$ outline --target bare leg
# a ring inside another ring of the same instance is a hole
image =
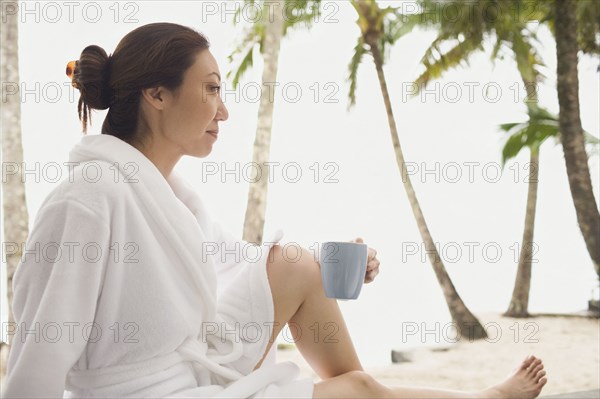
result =
[[[521,363],[509,376],[506,380],[487,389],[481,392],[485,394],[484,397],[518,398],[536,398],[540,393],[542,388],[547,382],[546,373],[543,369],[544,367],[542,361],[534,356],[530,356]]]
[[[323,289],[319,265],[311,251],[298,246],[301,256],[296,256],[292,247],[287,246],[288,254],[284,254],[281,246],[275,244],[272,248],[267,265],[267,271],[275,308],[275,327],[267,350],[255,368],[259,367],[282,328],[289,322],[289,329],[300,352],[315,371],[322,379],[334,377],[352,371],[362,369],[346,325],[336,300],[326,297]],[[292,260],[299,257],[297,261]]]
[[[532,399],[538,396],[547,381],[541,360],[530,356],[522,362],[505,381],[481,391],[472,392],[413,387],[387,387],[379,383],[363,371],[336,300],[325,297],[322,286],[319,263],[314,260],[311,252],[303,248],[299,262],[291,262],[283,255],[281,246],[277,245],[272,247],[267,266],[267,271],[275,308],[275,326],[267,350],[254,369],[260,366],[276,338],[287,322],[294,323],[299,328],[290,328],[299,350],[323,381],[315,384],[314,398],[383,398],[490,399]],[[328,331],[324,325],[329,322],[338,329],[332,337],[336,342],[329,343],[324,339]],[[318,339],[314,340],[315,322],[319,328]]]
[[[315,384],[313,398],[383,398],[442,399],[532,399],[538,396],[547,381],[541,360],[534,357],[529,357],[522,362],[504,382],[483,390],[472,392],[414,387],[387,387],[377,382],[364,372],[353,372],[331,378]]]

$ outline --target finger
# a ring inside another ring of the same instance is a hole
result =
[[[363,239],[361,237],[357,237],[359,238],[356,238],[355,242],[358,243],[363,243]]]
[[[378,261],[380,260],[376,258],[375,259],[371,259],[367,264],[367,270],[372,270],[379,266],[382,263]]]
[[[374,277],[370,275],[366,275],[364,281],[365,283],[369,283],[373,281],[374,279]]]
[[[374,270],[374,271],[367,273],[366,278],[365,276],[365,281],[366,283],[374,281],[375,278],[379,272],[377,271],[379,270]]]
[[[377,270],[375,271],[374,272],[374,273],[371,278],[371,282],[372,280],[373,282],[379,273],[379,271]]]
[[[369,262],[367,266],[367,271],[371,271],[378,268],[380,264],[380,261],[376,259],[374,259]]]
[[[371,248],[369,248],[368,251],[368,257],[369,261],[374,260],[376,256],[377,252],[375,249]]]

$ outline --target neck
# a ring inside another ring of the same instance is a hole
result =
[[[152,162],[158,169],[165,179],[168,179],[178,161],[181,157],[181,154],[175,150],[173,146],[166,143],[160,144],[162,143],[154,142],[147,143],[143,145],[137,144],[133,145]]]

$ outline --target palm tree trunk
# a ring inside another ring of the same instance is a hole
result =
[[[273,10],[272,14],[273,18],[266,23],[263,57],[264,61],[264,67],[262,79],[262,93],[259,106],[257,128],[253,149],[253,161],[261,176],[250,184],[243,233],[243,239],[248,242],[260,245],[262,243],[265,218],[269,176],[269,170],[264,163],[269,161],[274,104],[274,84],[277,78],[278,62],[281,40],[283,33],[283,20],[284,0],[270,1],[269,4]]]
[[[518,265],[512,297],[508,309],[503,316],[512,317],[529,317],[528,308],[528,304],[531,280],[534,239],[534,231],[537,200],[539,168],[539,147],[535,144],[530,150],[530,161],[528,190],[524,228]],[[537,90],[537,81],[529,81],[523,74],[521,75],[526,91],[526,102],[531,118],[531,111],[532,107],[537,106],[538,101]],[[519,70],[525,70],[526,66],[524,66]]]
[[[526,209],[525,222],[517,272],[512,298],[508,309],[503,315],[510,317],[529,317],[528,306],[532,267],[534,230],[536,211],[538,185],[539,167],[539,147],[530,148],[530,162],[528,192]]]
[[[13,291],[12,286],[13,276],[21,257],[21,251],[28,235],[28,215],[25,196],[25,186],[20,173],[13,174],[7,173],[3,178],[2,186],[3,192],[3,203],[4,229],[3,250],[6,255],[7,273],[7,287],[6,291],[9,314],[8,323],[14,323],[14,316],[12,310]],[[23,153],[21,137],[21,121],[20,96],[8,95],[0,108],[1,112],[2,149],[3,165],[15,165],[19,172],[23,164]],[[2,24],[0,46],[0,66],[1,81],[19,86],[18,41],[18,13],[7,13],[4,17]],[[7,352],[0,355],[3,362],[7,357]],[[7,346],[2,345],[2,350],[8,350]],[[5,370],[4,364],[0,369]],[[0,378],[4,377],[3,373]]]
[[[375,64],[386,109],[396,158],[404,186],[421,235],[438,281],[443,291],[452,319],[456,324],[461,336],[476,339],[486,338],[487,334],[479,321],[469,310],[461,299],[448,274],[438,252],[430,233],[411,182],[406,169],[405,160],[401,148],[391,102],[383,69],[383,58],[375,40],[367,36],[364,41],[369,45]]]
[[[579,101],[578,62],[577,23],[574,10],[576,5],[570,0],[555,0],[555,30],[557,53],[557,86],[559,105],[559,116],[560,136],[563,149],[569,183],[579,226],[596,271],[600,279],[600,216],[592,188],[587,154],[585,150],[584,136],[580,118]]]

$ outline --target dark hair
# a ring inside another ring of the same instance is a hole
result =
[[[87,121],[91,122],[91,109],[103,110],[110,109],[103,123],[101,133],[115,136],[129,143],[140,140],[136,135],[139,123],[145,123],[139,116],[139,105],[142,90],[150,87],[163,86],[171,90],[177,90],[182,84],[185,71],[192,66],[199,51],[207,49],[210,45],[205,36],[189,27],[171,23],[152,23],[140,27],[132,31],[122,38],[113,54],[109,56],[100,46],[90,45],[83,50],[73,73],[73,80],[80,92],[80,98],[78,104],[78,114],[83,126],[83,133],[87,134]]]

